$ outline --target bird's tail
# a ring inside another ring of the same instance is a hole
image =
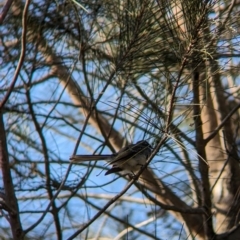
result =
[[[92,161],[107,160],[111,160],[113,156],[114,155],[74,155],[70,157],[70,161],[73,162],[81,162]]]

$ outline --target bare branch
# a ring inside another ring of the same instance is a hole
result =
[[[0,161],[2,172],[6,198],[6,203],[5,205],[9,207],[12,210],[8,212],[12,232],[14,240],[19,240],[23,239],[23,232],[20,220],[18,206],[17,198],[16,198],[13,184],[12,179],[11,172],[9,164],[8,152],[5,131],[2,112],[0,110]]]
[[[19,60],[13,79],[5,96],[1,102],[0,105],[0,109],[4,107],[4,106],[8,100],[11,94],[17,80],[21,68],[23,64],[25,55],[26,48],[26,44],[27,26],[27,20],[28,8],[30,4],[30,0],[27,0],[24,7],[22,19],[22,28],[21,47],[21,53],[19,59]]]
[[[226,123],[239,108],[240,108],[240,104],[239,104],[233,108],[222,121],[218,126],[207,138],[203,140],[204,142],[204,144],[206,144],[218,134],[219,130],[223,128],[223,127]]]
[[[3,8],[2,9],[0,16],[0,26],[2,24],[11,6],[13,2],[13,0],[7,0]]]

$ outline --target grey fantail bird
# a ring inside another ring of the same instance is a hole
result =
[[[152,147],[151,146],[147,141],[143,140],[141,141],[140,141],[135,144],[131,144],[123,148],[117,153],[106,155],[74,155],[69,159],[74,163],[79,162],[90,161],[107,160],[110,166],[111,164],[112,166],[113,167],[104,174],[107,175],[112,173],[121,172],[125,174],[134,174],[138,172],[141,167],[145,164],[152,151]]]

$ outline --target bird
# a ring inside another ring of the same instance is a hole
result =
[[[70,157],[71,162],[74,163],[79,162],[90,161],[107,160],[110,166],[112,164],[112,168],[108,170],[105,174],[106,175],[119,172],[125,174],[135,175],[136,171],[137,173],[141,167],[144,166],[152,151],[152,146],[145,140],[141,140],[143,141],[138,141],[137,143],[128,145],[120,150],[119,152],[113,154],[103,155],[74,155]]]

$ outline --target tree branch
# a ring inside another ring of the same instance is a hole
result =
[[[23,64],[25,55],[26,48],[26,44],[27,26],[27,18],[28,8],[30,4],[30,0],[27,0],[24,7],[22,18],[22,29],[21,48],[21,53],[20,55],[18,64],[12,81],[5,96],[1,102],[0,105],[0,109],[4,107],[4,106],[8,100],[14,87],[16,82],[21,68]]]
[[[206,144],[217,135],[220,129],[223,128],[223,127],[226,123],[231,117],[240,107],[240,102],[237,106],[232,109],[222,121],[218,126],[207,138],[203,140],[204,144]]]
[[[10,222],[13,238],[15,240],[19,240],[23,239],[23,232],[20,220],[18,206],[17,200],[15,194],[11,173],[9,162],[7,145],[6,138],[5,130],[4,126],[3,117],[2,111],[0,111],[0,161],[3,178],[3,180],[4,186],[7,206],[12,210],[8,211],[9,215]]]
[[[3,8],[2,7],[2,11],[0,15],[0,26],[2,24],[11,6],[13,2],[13,0],[7,0]]]

